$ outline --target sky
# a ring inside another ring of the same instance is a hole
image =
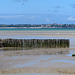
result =
[[[63,24],[75,24],[75,0],[0,0],[0,24],[50,24],[54,23]]]

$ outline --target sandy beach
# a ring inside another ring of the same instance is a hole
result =
[[[35,38],[39,37],[43,37],[52,38],[52,37],[57,38],[69,38],[71,41],[71,45],[69,46],[73,48],[57,48],[43,49],[39,49],[25,50],[21,51],[23,50],[15,51],[1,51],[0,54],[0,74],[11,73],[11,74],[14,73],[51,73],[62,74],[60,73],[65,74],[75,74],[75,57],[72,57],[72,53],[74,53],[75,51],[75,44],[74,40],[71,40],[75,38],[75,31],[9,31],[11,32],[7,31],[0,31],[0,36],[1,34],[0,38],[16,38],[18,36],[20,38],[28,37],[32,38],[37,37]]]

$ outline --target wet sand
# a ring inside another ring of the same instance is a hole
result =
[[[48,49],[30,50],[26,51],[28,50],[18,51],[6,51],[4,52],[5,51],[2,52],[1,50],[0,55],[0,74],[11,73],[11,74],[14,73],[48,73],[63,74],[75,74],[75,57],[70,56],[73,55],[71,54],[75,52],[75,40],[74,42],[75,38],[74,40],[75,36],[75,31],[9,31],[11,32],[7,31],[0,31],[0,36],[1,34],[0,38],[2,39],[3,38],[39,38],[37,37],[44,38],[42,37],[49,38],[69,38],[71,41],[71,45],[70,47],[72,48],[64,48],[66,49],[61,48],[53,49],[55,48]]]
[[[0,52],[0,74],[11,73],[11,74],[14,73],[54,73],[63,74],[61,73],[66,74],[75,74],[75,58],[71,56],[69,56],[70,52],[69,54],[67,51],[68,50],[69,52],[71,51],[75,51],[75,48],[67,49],[68,48],[63,48],[59,49],[61,48],[56,49],[52,48],[54,49],[51,49],[47,51],[47,49],[45,50],[46,49],[42,50],[41,49],[39,50],[35,50],[35,54],[34,55],[33,50],[25,51],[10,51]],[[65,49],[67,53],[64,52],[64,53],[61,54],[59,52],[64,50],[65,51]],[[47,54],[48,52],[51,53],[53,53],[48,55],[49,54]],[[28,55],[29,51],[31,53]],[[45,52],[46,50],[46,55],[45,56]],[[56,54],[55,52],[56,50]],[[27,52],[27,56],[26,54]],[[58,52],[59,54],[57,54]],[[40,54],[41,53],[43,54]]]
[[[18,73],[16,74],[0,74],[1,75],[75,75],[73,74],[59,74],[47,73]]]

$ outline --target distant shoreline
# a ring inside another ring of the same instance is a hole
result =
[[[40,27],[0,27],[1,28],[42,28]]]
[[[59,28],[51,27],[53,28],[49,27],[51,28],[44,27],[46,28],[38,27],[0,27],[0,29],[11,29],[9,28],[14,29],[18,29],[19,28],[30,29],[28,28],[33,29],[75,29],[75,28]]]
[[[0,28],[75,28],[75,24],[59,24],[53,23],[55,24],[10,24],[8,25],[4,24],[0,24]]]

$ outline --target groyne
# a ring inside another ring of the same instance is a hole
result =
[[[69,41],[69,39],[0,39],[0,47],[18,47],[31,48],[68,48],[70,44]]]

